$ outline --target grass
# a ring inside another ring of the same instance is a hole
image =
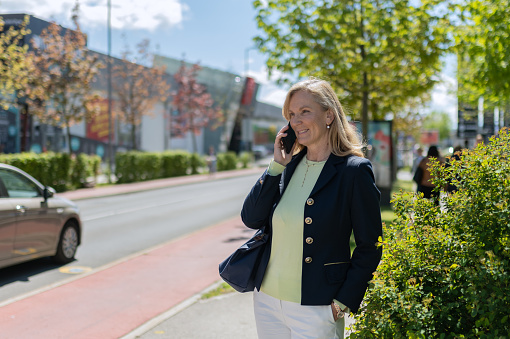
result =
[[[213,290],[206,293],[202,295],[201,299],[206,300],[204,299],[208,299],[221,295],[234,292],[235,290],[226,283],[224,281],[220,286]]]
[[[414,185],[412,181],[396,180],[393,185],[392,192],[392,196],[394,193],[398,193],[401,190],[410,192],[414,191]]]
[[[396,215],[393,210],[390,206],[384,206],[382,207],[381,208],[381,216],[382,222],[388,225],[396,218]]]
[[[413,181],[401,180],[397,179],[393,184],[391,195],[393,195],[400,192],[401,190],[407,192],[413,192],[415,189]],[[381,206],[381,218],[384,223],[388,225],[397,217],[393,210],[392,206]]]

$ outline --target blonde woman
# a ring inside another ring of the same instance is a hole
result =
[[[371,163],[363,157],[362,145],[356,132],[348,122],[336,94],[327,82],[319,79],[311,79],[295,84],[288,92],[283,109],[283,115],[290,123],[298,137],[290,153],[283,151],[282,138],[287,136],[287,125],[280,130],[275,141],[274,158],[269,167],[251,190],[244,203],[241,215],[244,222],[248,227],[257,229],[269,224],[271,231],[271,255],[263,259],[262,266],[266,268],[263,277],[257,281],[254,297],[254,310],[259,338],[344,338],[344,314],[358,310],[372,276],[381,258],[381,250],[376,244],[382,233],[381,217],[379,205],[380,193],[375,184]],[[355,235],[356,247],[351,256],[349,243],[351,232]]]

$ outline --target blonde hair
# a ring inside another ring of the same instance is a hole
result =
[[[332,147],[332,153],[338,156],[345,156],[351,154],[362,157],[364,157],[362,150],[363,145],[360,137],[355,128],[348,122],[340,102],[336,94],[328,82],[317,78],[312,78],[299,82],[293,85],[288,92],[283,106],[282,113],[283,117],[288,121],[290,121],[289,107],[292,96],[299,91],[304,91],[310,93],[314,98],[316,103],[320,105],[325,111],[329,111],[334,114],[334,119],[331,124],[329,130],[329,142]],[[295,148],[294,155],[302,150],[304,146],[298,143]]]

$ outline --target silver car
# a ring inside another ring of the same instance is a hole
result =
[[[79,215],[79,210],[76,204],[62,197],[54,196],[55,190],[49,187],[44,186],[32,177],[18,168],[4,164],[0,164],[0,268],[51,255],[57,263],[67,263],[73,261],[77,248],[81,241],[81,223]]]

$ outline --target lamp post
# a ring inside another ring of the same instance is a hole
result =
[[[112,80],[111,57],[111,0],[108,0],[107,3],[108,10],[107,31],[107,49],[108,59],[107,63],[108,91],[108,148],[108,159],[109,173],[108,182],[111,183],[111,179],[113,163],[113,158],[112,135],[113,128],[112,109]]]
[[[244,63],[245,69],[244,76],[246,77],[248,76],[249,68],[249,51],[252,50],[256,49],[256,47],[252,46],[245,49],[244,57],[245,55]]]

